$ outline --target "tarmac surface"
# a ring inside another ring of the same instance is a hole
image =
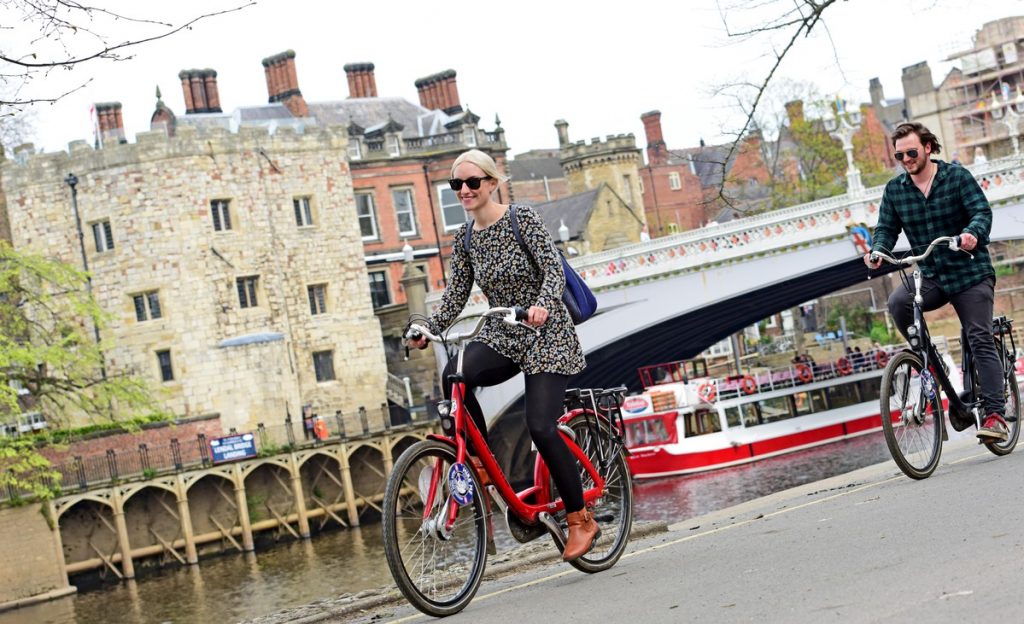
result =
[[[1024,570],[1024,532],[1019,530],[1024,512],[1024,449],[999,459],[970,439],[945,444],[941,465],[930,478],[918,482],[905,477],[891,461],[773,495],[669,526],[668,530],[634,541],[615,568],[589,576],[555,560],[534,560],[505,575],[485,580],[474,600],[462,613],[446,618],[446,622],[631,622],[642,619],[645,624],[665,622],[905,622],[1022,621],[1021,575]],[[316,617],[315,622],[432,622],[390,592],[391,598]]]

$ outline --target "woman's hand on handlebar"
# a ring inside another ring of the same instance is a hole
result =
[[[539,327],[547,321],[549,314],[545,308],[538,306],[531,306],[527,311],[527,316],[525,323],[533,327]]]

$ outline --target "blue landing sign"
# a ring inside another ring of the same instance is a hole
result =
[[[217,464],[253,458],[257,457],[257,452],[253,433],[246,433],[213,439],[209,441],[213,464]]]

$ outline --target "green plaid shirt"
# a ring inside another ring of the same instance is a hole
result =
[[[958,293],[995,274],[987,247],[992,223],[992,211],[984,193],[971,173],[963,167],[936,160],[938,168],[927,200],[906,172],[887,182],[880,207],[878,223],[874,229],[872,249],[889,253],[895,244],[901,230],[905,232],[915,254],[923,253],[931,241],[941,236],[954,236],[968,231],[979,240],[976,249],[972,250],[973,258],[960,251],[955,252],[944,246],[936,247],[930,256],[919,264],[925,276],[937,281],[947,295]]]

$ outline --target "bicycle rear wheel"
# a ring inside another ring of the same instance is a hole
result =
[[[471,601],[478,589],[483,576],[486,560],[486,523],[483,503],[474,476],[473,481],[475,490],[472,502],[458,507],[455,522],[450,532],[443,528],[453,497],[448,478],[451,467],[455,462],[455,451],[449,445],[432,440],[418,442],[401,454],[390,475],[385,492],[382,522],[385,555],[392,575],[402,594],[420,611],[432,616],[441,617],[459,612]],[[428,514],[424,517],[425,506],[430,499],[431,479],[439,471],[433,500]]]
[[[599,432],[593,420],[589,426],[586,417],[580,414],[568,423],[569,428],[573,431],[577,445],[581,448],[605,480],[605,493],[590,510],[601,531],[601,535],[588,553],[569,563],[583,572],[596,573],[612,567],[622,555],[628,542],[633,516],[632,481],[623,450],[618,444],[612,444],[608,437],[607,423],[602,423]],[[594,483],[587,471],[577,462],[584,492],[593,487]],[[598,444],[603,444],[605,463],[603,469],[599,461]],[[564,509],[556,517],[563,529],[567,529]],[[552,483],[552,492],[557,490]]]
[[[994,454],[998,456],[1007,455],[1013,451],[1018,441],[1020,433],[1020,392],[1015,373],[1013,358],[1007,355],[1001,344],[997,342],[996,346],[1001,359],[1002,364],[1005,369],[1003,391],[1005,406],[1004,416],[1007,420],[1008,430],[1008,440],[997,442],[986,442],[985,446]]]
[[[915,479],[924,479],[933,473],[939,462],[941,451],[943,419],[943,410],[937,383],[929,371],[923,371],[923,362],[917,354],[906,350],[895,355],[889,362],[883,374],[880,395],[880,410],[884,434],[888,448],[895,462],[906,475]]]

